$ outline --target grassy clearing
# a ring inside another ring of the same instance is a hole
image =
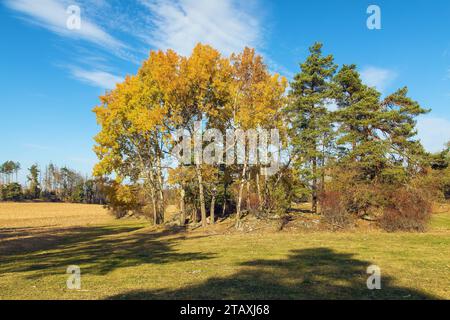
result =
[[[423,234],[398,233],[392,234],[377,231],[336,233],[324,232],[289,232],[216,234],[199,230],[187,233],[151,228],[147,223],[135,220],[115,221],[99,206],[59,204],[0,204],[0,299],[163,299],[167,298],[216,299],[300,299],[321,298],[342,299],[346,298],[367,299],[389,298],[400,299],[450,298],[450,213],[447,207],[435,215],[428,232]],[[371,263],[380,266],[382,274],[382,290],[370,291],[366,288],[366,269]],[[66,289],[66,268],[70,265],[80,265],[82,274],[82,289],[78,291]]]

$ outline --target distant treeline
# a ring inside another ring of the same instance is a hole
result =
[[[102,190],[102,184],[100,179],[90,179],[67,167],[58,167],[51,163],[45,167],[42,172],[37,164],[35,164],[28,168],[27,182],[24,186],[18,182],[18,173],[21,168],[20,162],[7,161],[0,165],[0,201],[13,201],[36,200],[56,202],[70,202],[79,203],[102,204],[106,202]]]

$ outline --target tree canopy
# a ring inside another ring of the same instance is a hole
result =
[[[381,184],[401,186],[410,183],[430,165],[429,157],[416,137],[416,117],[429,111],[408,96],[406,87],[384,96],[374,88],[363,83],[355,65],[337,66],[332,55],[324,55],[322,43],[315,43],[310,49],[310,54],[300,66],[300,71],[289,84],[284,77],[272,73],[264,63],[263,58],[250,48],[226,57],[209,45],[197,44],[189,57],[181,56],[172,50],[152,52],[136,74],[126,77],[125,81],[101,97],[101,104],[94,109],[100,128],[94,149],[99,159],[94,171],[95,176],[114,178],[110,188],[115,205],[125,211],[134,210],[149,215],[156,224],[163,223],[169,190],[175,191],[179,201],[180,223],[201,221],[204,226],[215,221],[218,208],[220,215],[236,213],[237,227],[243,211],[273,215],[288,209],[293,201],[308,198],[313,202],[313,212],[320,213],[319,201],[330,189],[330,183],[343,186],[344,177],[337,172],[351,172],[351,183],[363,189],[370,185]],[[269,153],[273,157],[278,151],[280,164],[274,175],[267,175],[267,168],[258,161],[253,161],[252,144],[261,143],[255,148],[257,160],[261,160],[261,146],[270,148],[266,138],[257,135],[262,129],[275,130],[282,143]],[[174,156],[173,151],[179,147],[180,130],[191,137],[182,153],[183,160]],[[240,155],[240,162],[225,163],[224,154],[231,150],[239,154],[239,140],[244,142],[244,149]],[[213,129],[212,133],[202,134],[206,129]],[[231,129],[235,134],[229,139],[228,133]],[[208,155],[214,155],[214,161],[209,161]]]

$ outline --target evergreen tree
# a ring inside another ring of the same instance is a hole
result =
[[[355,65],[344,65],[334,78],[334,85],[336,101],[339,110],[335,112],[336,121],[339,125],[337,143],[340,153],[340,162],[355,165],[361,179],[371,181],[377,178],[383,179],[387,182],[399,181],[405,178],[409,170],[416,170],[424,154],[423,148],[419,142],[413,139],[416,134],[415,125],[415,117],[426,112],[418,103],[407,97],[407,88],[403,88],[381,100],[381,94],[374,88],[369,87],[363,84]]]
[[[288,118],[291,122],[290,133],[291,142],[293,147],[293,152],[296,156],[294,164],[309,184],[312,197],[312,202],[313,212],[317,212],[317,204],[319,179],[324,177],[323,167],[326,161],[326,150],[330,146],[332,131],[332,120],[327,107],[332,99],[331,81],[337,68],[332,55],[322,56],[322,44],[316,42],[310,49],[310,55],[301,66],[301,72],[294,77],[294,81],[290,84],[291,90],[289,95],[290,103],[286,110]]]

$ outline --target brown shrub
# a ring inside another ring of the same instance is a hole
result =
[[[379,221],[380,226],[387,231],[391,232],[396,231],[416,231],[421,232],[425,231],[427,222],[428,222],[431,216],[432,208],[432,202],[424,190],[408,187],[403,187],[389,194],[390,204],[385,207],[384,212]]]
[[[432,175],[426,172],[421,172],[409,177],[406,182],[400,170],[387,170],[384,177],[367,180],[350,166],[345,168],[337,167],[328,171],[329,178],[325,186],[327,192],[322,196],[321,203],[324,220],[333,225],[348,225],[353,219],[362,218],[369,221],[377,221],[382,228],[388,231],[424,231],[431,215],[432,202],[443,198],[442,178],[437,179],[436,175]],[[388,175],[401,177],[399,179],[385,179]]]
[[[336,191],[325,191],[320,195],[319,200],[321,211],[322,217],[323,215],[322,221],[328,225],[334,230],[339,229],[343,229],[347,228],[352,224],[354,219],[352,214],[347,211],[346,205],[346,201],[345,197],[342,192]]]
[[[253,210],[257,210],[260,206],[260,204],[258,196],[256,193],[250,193],[249,195],[245,195],[249,198],[247,204],[250,204],[250,207],[246,209],[250,210],[249,211]]]

